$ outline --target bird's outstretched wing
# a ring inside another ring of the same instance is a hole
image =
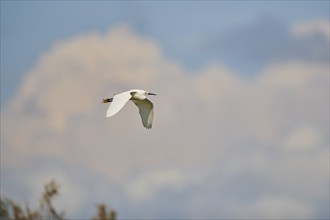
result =
[[[139,109],[139,113],[141,117],[143,125],[148,129],[149,129],[152,127],[153,115],[154,115],[153,110],[153,104],[150,100],[146,99],[142,100],[132,100]]]
[[[107,111],[106,116],[106,117],[110,117],[114,115],[120,111],[123,107],[131,98],[132,97],[129,91],[128,92],[124,92],[116,95],[114,96],[112,101]]]

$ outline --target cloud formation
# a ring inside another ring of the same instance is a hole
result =
[[[259,17],[256,21],[245,25],[233,27],[227,31],[221,33],[213,39],[209,39],[206,44],[210,50],[206,51],[210,53],[229,64],[238,69],[250,73],[256,70],[259,71],[263,67],[274,61],[282,62],[289,59],[292,60],[297,59],[307,61],[322,61],[327,64],[329,57],[329,25],[328,21],[320,20],[315,20],[297,24],[293,27],[289,27],[279,19],[268,15]],[[238,63],[240,65],[235,67]]]
[[[304,218],[328,217],[327,203],[329,192],[328,124],[329,84],[328,64],[312,59],[308,61],[298,58],[271,62],[255,78],[247,78],[221,64],[209,65],[197,72],[188,71],[174,61],[165,56],[157,43],[137,35],[128,26],[122,25],[105,34],[95,33],[85,34],[57,44],[43,55],[32,70],[27,74],[19,91],[2,112],[2,152],[6,155],[1,162],[5,179],[2,191],[19,198],[21,190],[35,192],[46,178],[53,177],[59,181],[70,200],[62,199],[60,205],[74,209],[65,217],[72,218],[92,216],[91,210],[82,211],[103,199],[119,211],[119,217],[152,218]],[[155,107],[154,125],[152,130],[145,130],[142,126],[134,105],[129,103],[118,115],[109,119],[105,118],[107,106],[100,104],[101,99],[130,88],[141,88],[158,94],[153,100]]]

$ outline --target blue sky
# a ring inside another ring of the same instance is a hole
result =
[[[264,17],[272,24],[277,22],[283,29],[287,29],[289,25],[313,19],[329,19],[329,1],[290,1],[286,2],[280,1],[217,1],[201,2],[197,1],[187,2],[183,1],[175,2],[162,1],[158,2],[140,1],[135,2],[129,1],[80,1],[57,2],[27,1],[1,1],[1,62],[2,92],[1,107],[15,91],[27,71],[32,68],[38,58],[57,42],[63,41],[86,32],[105,32],[110,28],[123,23],[129,24],[138,33],[159,43],[167,55],[178,60],[184,65],[193,69],[202,67],[211,62],[226,62],[232,67],[252,74],[262,66],[265,61],[257,58],[253,61],[246,61],[240,69],[241,57],[227,57],[227,53],[231,51],[231,42],[224,53],[219,49],[210,51],[210,43],[239,29],[246,26],[252,26]],[[235,54],[242,51],[234,51]]]
[[[55,206],[66,211],[67,218],[91,218],[95,213],[95,204],[103,202],[117,210],[120,218],[251,218],[302,219],[329,218],[329,1],[92,1],[1,1],[1,194],[20,202],[36,206],[44,183],[55,178],[61,187]],[[101,99],[131,88],[140,88],[159,94],[152,98],[155,108],[153,129],[145,130],[142,126],[135,106],[129,104],[114,117],[105,118],[106,105],[100,105]]]

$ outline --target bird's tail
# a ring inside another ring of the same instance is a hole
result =
[[[102,102],[103,103],[107,103],[112,102],[113,98],[105,98],[107,99],[103,99]]]

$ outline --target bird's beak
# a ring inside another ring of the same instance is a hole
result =
[[[157,95],[154,93],[148,93],[148,95]]]

